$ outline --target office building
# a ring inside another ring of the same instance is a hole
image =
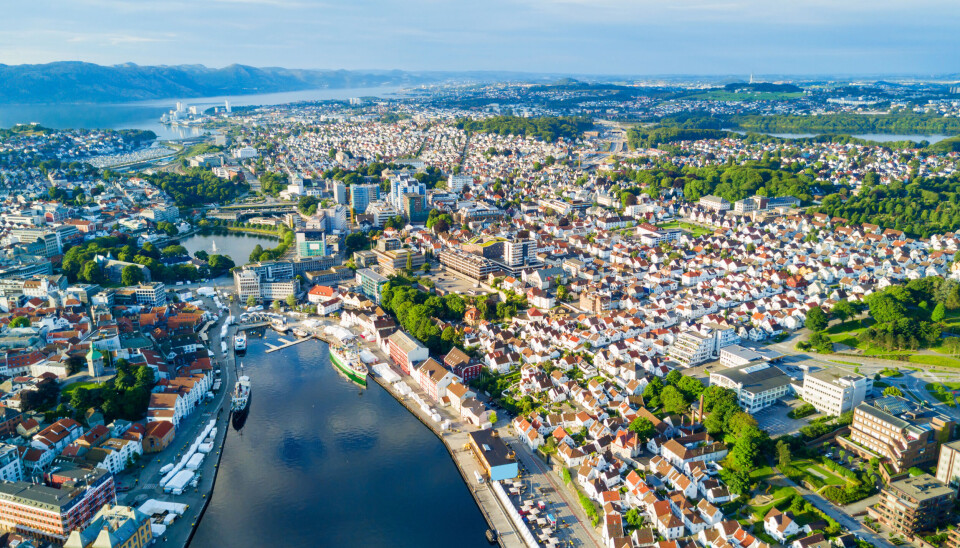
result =
[[[715,385],[733,390],[737,395],[739,404],[747,413],[753,413],[768,407],[789,393],[791,379],[779,367],[765,363],[757,363],[717,371],[710,374],[710,385]]]
[[[239,301],[244,305],[251,295],[257,300],[273,301],[286,299],[290,295],[298,296],[300,292],[299,280],[294,276],[293,263],[286,261],[259,263],[245,266],[242,270],[234,271],[234,281]]]
[[[838,375],[827,369],[805,374],[803,382],[803,400],[815,407],[817,411],[829,415],[838,416],[845,412],[850,411],[864,401],[867,395],[873,389],[873,378],[857,375]]]
[[[956,496],[956,490],[939,481],[931,475],[925,473],[892,482],[880,492],[880,500],[876,505],[868,509],[868,513],[884,525],[901,534],[911,537],[920,532],[933,532],[946,524],[951,516]]]
[[[709,209],[718,212],[722,212],[730,210],[731,206],[730,202],[723,198],[711,195],[707,195],[700,198],[698,205],[706,209]]]
[[[491,260],[481,256],[456,250],[448,250],[439,252],[439,261],[446,267],[450,269],[461,273],[471,278],[478,280],[487,276],[492,273],[500,271],[500,268]]]
[[[323,230],[311,229],[301,229],[296,231],[295,236],[297,254],[297,258],[322,257],[327,255],[326,234]]]
[[[104,470],[67,467],[46,475],[44,484],[24,482],[0,483],[0,528],[10,531],[59,543],[65,542],[72,531],[84,527],[100,509],[115,497],[115,486],[112,474]]]
[[[855,408],[848,438],[838,437],[838,443],[845,448],[867,459],[877,457],[886,460],[897,474],[913,467],[923,468],[937,460],[941,441],[945,442],[954,439],[955,423],[952,419],[932,411],[915,408],[913,404],[904,398],[888,397],[875,400],[872,404],[862,403]]]
[[[136,302],[141,305],[151,307],[158,307],[167,305],[167,300],[165,286],[162,282],[147,282],[136,285]]]
[[[63,548],[145,548],[153,542],[153,537],[150,517],[133,507],[106,505],[97,512],[90,524],[81,529],[73,530]]]
[[[180,218],[179,209],[173,205],[166,206],[161,205],[146,209],[141,212],[142,217],[155,223],[165,222],[176,223]]]
[[[411,223],[425,223],[429,214],[429,210],[426,204],[426,195],[407,193],[402,196],[401,201],[403,213]]]
[[[342,182],[338,181],[334,181],[333,185],[333,191],[334,199],[336,203],[341,205],[345,205],[349,203],[349,196],[347,190],[347,186]]]
[[[378,304],[380,303],[381,295],[383,288],[389,280],[372,269],[365,268],[357,270],[356,275],[356,280],[360,287],[363,294]]]
[[[466,186],[473,184],[473,177],[468,175],[449,175],[447,183],[447,190],[460,194]]]
[[[355,215],[365,213],[369,204],[380,199],[380,189],[379,185],[371,184],[365,184],[363,185],[354,185],[350,186],[351,199],[350,200],[350,205]]]
[[[388,251],[382,251],[378,249],[373,252],[377,255],[378,266],[382,275],[389,277],[401,272],[409,268],[414,271],[418,269],[425,263],[425,259],[424,255],[413,250],[409,249],[392,249]]]

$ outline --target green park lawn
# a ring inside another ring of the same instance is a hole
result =
[[[909,355],[909,362],[914,363],[936,366],[947,367],[955,367],[960,368],[960,360],[948,356],[944,356],[923,354]]]
[[[94,388],[99,387],[100,383],[90,381],[86,382],[78,382],[70,384],[65,387],[60,391],[64,399],[69,400],[72,396],[75,391],[81,388]]]
[[[810,459],[796,459],[791,462],[789,466],[792,469],[789,475],[802,475],[804,480],[809,477],[815,477],[826,485],[843,485],[847,482],[845,479],[828,470],[816,462]]]
[[[673,221],[657,225],[660,228],[668,229],[673,228],[679,228],[688,231],[695,237],[712,233],[712,231],[706,228],[696,225],[684,222],[676,221]]]
[[[946,403],[948,398],[951,397],[950,392],[954,391],[960,390],[960,382],[945,382],[943,383],[929,383],[925,385],[925,389],[935,398],[942,403]],[[942,384],[949,392],[944,394],[936,392],[936,387],[938,384]]]

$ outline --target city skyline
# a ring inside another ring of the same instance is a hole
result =
[[[478,5],[452,4],[435,0],[416,0],[403,4],[373,0],[345,3],[304,0],[216,0],[199,5],[183,2],[146,2],[131,4],[114,0],[81,0],[65,5],[42,0],[27,7],[14,5],[0,27],[0,63],[27,64],[72,60],[108,65],[131,62],[143,65],[201,64],[213,67],[235,64],[313,69],[441,71],[469,70],[616,75],[719,74],[940,74],[960,72],[960,41],[954,32],[960,11],[956,4],[935,0],[908,7],[896,2],[849,2],[842,6],[816,0],[774,6],[755,0],[654,3],[617,0],[495,0]]]

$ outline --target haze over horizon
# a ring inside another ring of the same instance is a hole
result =
[[[831,2],[824,0],[796,0],[788,5],[758,0],[489,0],[478,4],[436,0],[410,0],[404,3],[381,0],[210,0],[200,3],[181,1],[74,0],[69,3],[39,0],[8,6],[0,27],[0,64],[23,64],[73,60],[109,65],[131,62],[143,65],[203,64],[212,68],[235,64],[309,69],[491,71],[580,74],[939,74],[960,72],[960,3],[946,0],[923,0],[909,4],[890,0]]]

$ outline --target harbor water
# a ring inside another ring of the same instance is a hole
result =
[[[248,416],[240,432],[230,429],[211,502],[190,545],[194,547],[244,546],[417,547],[488,547],[484,534],[486,523],[442,442],[378,384],[371,382],[365,390],[343,377],[331,364],[325,342],[309,341],[266,355],[266,343],[278,346],[295,337],[267,331],[262,339],[251,333],[242,373],[252,378],[252,396]]]

